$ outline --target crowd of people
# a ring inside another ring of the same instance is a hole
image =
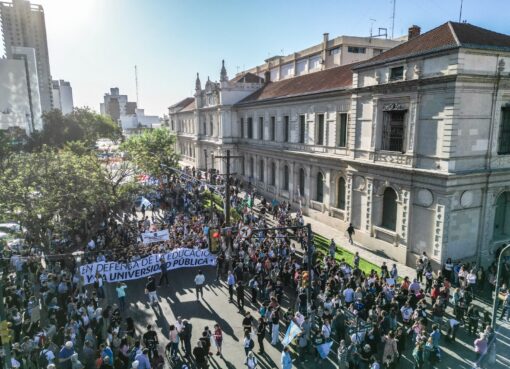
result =
[[[481,268],[448,260],[439,271],[433,273],[430,260],[425,252],[417,261],[415,276],[401,276],[396,265],[381,264],[380,270],[362,271],[358,254],[352,264],[337,258],[337,246],[332,239],[328,252],[308,248],[306,229],[266,230],[271,225],[279,227],[304,225],[302,212],[292,213],[289,203],[263,200],[254,207],[256,192],[236,180],[229,202],[237,211],[232,239],[221,233],[215,278],[228,289],[228,302],[236,305],[242,315],[244,334],[242,343],[246,356],[245,365],[250,369],[258,368],[257,355],[265,355],[267,344],[281,349],[281,368],[290,369],[298,352],[300,361],[307,357],[316,362],[332,358],[339,368],[360,369],[399,368],[403,352],[410,352],[416,368],[434,367],[441,359],[441,346],[445,341],[454,342],[461,327],[474,338],[475,361],[487,353],[494,335],[490,314],[471,303],[476,293],[495,282],[493,266],[486,272]],[[164,353],[175,368],[207,368],[215,346],[216,355],[222,355],[223,332],[220,324],[204,328],[198,340],[192,341],[192,323],[179,317],[169,328],[168,344],[163,351],[153,326],[148,326],[142,335],[135,328],[135,323],[124,303],[130,287],[122,282],[115,285],[116,299],[105,295],[105,279],[99,274],[91,286],[85,287],[77,266],[82,263],[111,260],[125,262],[182,247],[207,249],[210,239],[210,228],[225,226],[222,215],[205,208],[204,183],[198,180],[202,175],[190,168],[188,176],[174,176],[150,208],[133,209],[122,221],[113,219],[87,245],[79,259],[59,248],[52,257],[42,258],[32,249],[3,257],[9,260],[8,273],[4,273],[3,286],[5,311],[14,331],[10,361],[12,368],[35,369],[139,369],[162,368],[165,364]],[[149,278],[145,287],[150,303],[157,303],[156,287],[169,280],[165,269],[160,274]],[[171,238],[167,241],[145,245],[139,236],[142,232],[167,228]],[[197,300],[203,297],[204,275],[200,270],[194,279]],[[300,328],[282,347],[281,339],[291,323]],[[510,315],[510,301],[506,300],[502,314]],[[453,307],[453,316],[446,311],[449,306]],[[256,314],[246,311],[248,305]]]

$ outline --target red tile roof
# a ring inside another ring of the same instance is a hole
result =
[[[248,72],[235,77],[234,78],[230,80],[230,82],[237,83],[239,82],[244,83],[263,83],[264,79],[250,72]]]
[[[179,112],[185,112],[195,110],[196,106],[195,100],[196,99],[192,98],[192,101],[180,110]]]
[[[292,97],[319,93],[346,89],[352,87],[352,68],[354,64],[350,64],[333,68],[296,77],[290,78],[275,82],[271,82],[265,85],[260,89],[239,102],[235,105],[238,105],[269,100],[279,99]]]
[[[493,49],[503,49],[507,48],[510,52],[510,36],[495,32],[466,23],[447,22],[427,32],[389,50],[365,62],[360,63],[357,67],[362,67],[369,66],[424,54],[462,47],[470,48]]]
[[[193,97],[188,97],[184,99],[173,105],[169,107],[169,109],[182,108],[186,107],[188,105],[195,100]]]

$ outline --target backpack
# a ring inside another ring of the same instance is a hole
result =
[[[253,339],[250,338],[249,344],[248,347],[251,351],[254,347],[254,343]]]

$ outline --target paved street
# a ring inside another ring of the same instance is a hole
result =
[[[127,300],[129,308],[125,316],[131,315],[137,324],[138,334],[144,334],[147,323],[157,326],[162,349],[168,341],[168,327],[180,316],[190,320],[193,325],[192,345],[195,344],[205,326],[212,328],[215,323],[219,323],[224,332],[223,358],[212,356],[210,363],[213,368],[242,368],[244,361],[244,352],[242,342],[242,316],[234,303],[228,303],[228,291],[225,282],[215,283],[215,268],[209,267],[204,270],[207,279],[207,286],[204,292],[204,299],[196,300],[193,280],[197,270],[193,268],[170,271],[170,285],[158,289],[160,303],[158,307],[150,307],[144,294],[144,280],[128,282]],[[475,354],[472,349],[472,343],[475,337],[466,335],[463,328],[460,328],[457,343],[446,343],[442,340],[443,354],[443,360],[435,367],[440,368],[471,369]],[[510,364],[508,357],[510,350],[509,326],[506,322],[498,337],[498,361],[496,365],[490,365],[491,369],[508,368]],[[274,348],[266,341],[266,355],[262,356],[258,355],[260,368],[278,368],[279,364],[281,346]],[[318,363],[313,361],[312,355],[300,355],[295,364],[295,368],[310,368],[314,367],[329,368],[335,367],[330,359],[334,358],[331,352],[329,360]],[[409,349],[401,360],[400,368],[412,368]],[[246,298],[246,311],[250,311],[254,317],[258,318],[258,314]],[[114,296],[114,292],[110,285],[108,296]],[[255,351],[259,350],[256,343]],[[298,357],[293,352],[293,358]]]

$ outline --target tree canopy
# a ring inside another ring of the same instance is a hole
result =
[[[127,152],[131,160],[139,169],[148,174],[155,177],[160,177],[171,173],[171,168],[178,166],[179,156],[175,151],[175,146],[176,138],[166,128],[157,128],[159,129],[147,130],[140,134],[132,136],[121,145],[121,149]]]
[[[128,179],[132,176],[128,167],[109,167],[100,163],[96,156],[90,153],[77,154],[71,149],[56,150],[45,147],[41,151],[30,153],[24,152],[9,156],[3,166],[3,173],[0,177],[0,207],[6,211],[10,220],[18,221],[27,231],[28,238],[37,243],[48,245],[48,232],[59,235],[77,244],[87,240],[92,235],[96,233],[102,223],[110,216],[118,214],[129,204],[137,190],[135,182]]]
[[[38,150],[42,149],[43,145],[60,148],[67,143],[75,141],[81,141],[92,147],[99,138],[109,138],[113,140],[117,140],[121,138],[121,128],[109,117],[98,114],[87,108],[75,108],[73,112],[64,116],[61,111],[57,109],[52,110],[43,114],[44,127],[42,131],[33,133],[29,143],[28,148],[34,150]]]

